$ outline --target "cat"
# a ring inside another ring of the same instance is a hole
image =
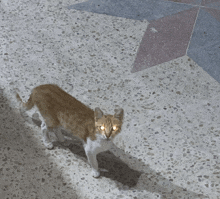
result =
[[[97,107],[94,111],[73,97],[56,85],[52,84],[44,84],[46,85],[41,85],[34,88],[27,102],[23,103],[18,93],[16,93],[16,98],[22,105],[25,110],[29,110],[36,106],[43,119],[41,124],[41,128],[43,135],[43,141],[46,148],[51,149],[53,148],[53,144],[50,140],[49,136],[49,132],[54,132],[56,136],[61,143],[65,143],[65,139],[60,130],[61,126],[62,127],[70,131],[73,135],[78,137],[82,140],[84,148],[88,161],[92,168],[92,176],[96,178],[100,177],[100,172],[98,168],[98,163],[96,157],[98,153],[111,149],[112,140],[115,136],[121,132],[121,128],[122,126],[124,113],[123,109],[115,109],[115,115],[104,115],[101,109]]]

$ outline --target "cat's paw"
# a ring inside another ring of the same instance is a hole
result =
[[[45,147],[50,150],[53,149],[54,145],[53,147],[53,143],[49,142],[44,142]]]
[[[92,170],[92,175],[95,179],[96,178],[100,177],[100,172],[97,170]]]

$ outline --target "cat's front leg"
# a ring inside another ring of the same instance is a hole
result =
[[[96,178],[98,178],[100,176],[100,172],[98,168],[98,163],[96,157],[97,156],[89,152],[87,153],[86,153],[88,160],[88,161],[90,164],[92,168],[92,176]]]
[[[101,175],[100,174],[98,167],[98,163],[96,157],[96,153],[93,153],[92,150],[91,152],[87,146],[85,148],[85,152],[87,156],[88,161],[92,168],[92,176],[96,178],[97,178]]]

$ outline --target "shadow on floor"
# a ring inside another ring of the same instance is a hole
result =
[[[104,156],[100,162],[100,165],[102,165],[105,160],[109,164],[105,164],[105,169],[109,169],[110,173],[110,177],[120,182],[124,185],[126,185],[135,190],[146,190],[152,193],[157,193],[162,199],[168,198],[172,199],[177,198],[192,198],[196,199],[209,198],[202,194],[198,194],[191,191],[185,189],[176,185],[169,180],[164,177],[159,173],[150,168],[150,167],[140,160],[126,153],[118,147],[114,146],[115,147],[114,152],[118,156],[122,157],[123,161],[116,157],[112,152],[110,155],[106,155],[105,157],[107,160],[104,159]],[[131,169],[128,167],[129,163],[134,165],[135,168],[141,168],[141,172],[136,170]],[[128,162],[128,165],[127,165],[122,161]],[[119,178],[123,180],[121,181],[119,179]]]
[[[143,162],[129,155],[122,150],[114,146],[114,151],[117,151],[117,157],[113,153],[109,151],[103,152],[97,155],[97,157],[99,164],[99,168],[102,170],[108,170],[106,171],[101,171],[101,178],[104,177],[112,179],[118,185],[119,189],[130,189],[139,191],[143,190],[147,190],[149,192],[153,193],[157,193],[162,199],[169,198],[169,199],[182,198],[196,199],[209,198],[202,194],[198,194],[187,190],[174,184],[170,181],[162,176],[161,174],[156,172],[150,168]],[[75,139],[69,149],[81,159],[86,160],[86,156],[82,144],[79,140]],[[119,153],[122,158],[127,160],[125,162],[131,162],[137,166],[137,168],[142,168],[143,172],[136,170],[132,169],[124,162],[118,157]]]
[[[20,199],[28,199],[32,198],[41,199],[57,198],[74,199],[78,198],[74,189],[63,180],[61,172],[56,167],[56,166],[45,153],[45,149],[42,147],[40,142],[34,138],[33,134],[34,134],[33,130],[25,125],[23,120],[19,113],[18,113],[10,107],[9,102],[4,95],[3,89],[0,88],[0,199],[9,199],[13,198]]]

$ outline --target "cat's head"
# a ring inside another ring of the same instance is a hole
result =
[[[115,114],[113,115],[104,115],[102,111],[98,108],[95,108],[95,122],[96,132],[97,132],[101,135],[103,139],[110,140],[114,138],[118,133],[120,133],[123,120],[123,114],[124,116],[123,109],[115,109]]]

